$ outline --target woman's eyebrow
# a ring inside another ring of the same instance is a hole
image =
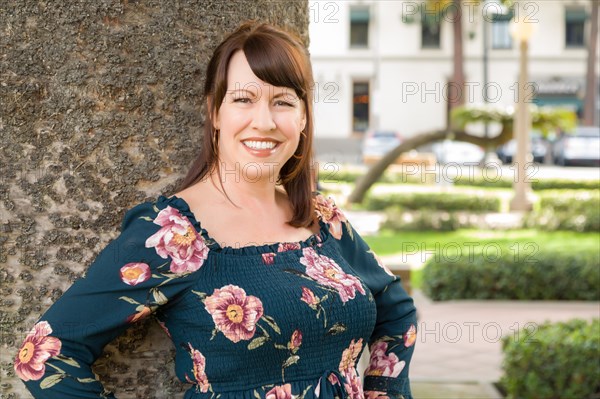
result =
[[[273,98],[275,99],[281,97],[286,97],[290,99],[296,99],[298,98],[296,94],[292,91],[286,90],[284,91],[274,95]]]

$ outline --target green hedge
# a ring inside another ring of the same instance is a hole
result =
[[[453,193],[392,193],[394,194],[376,195],[368,195],[364,203],[364,207],[369,210],[382,210],[392,207],[397,207],[414,210],[421,209],[431,209],[441,211],[458,211],[462,210],[474,212],[499,212],[501,202],[499,198]]]
[[[569,230],[585,232],[600,231],[600,195],[598,191],[586,191],[578,194],[571,191],[551,191],[541,195],[540,200],[535,211],[530,214],[525,223],[528,227],[542,228],[545,230]]]
[[[598,360],[600,356],[600,319],[595,319],[591,322],[575,319],[567,322],[547,323],[537,326],[532,323],[517,334],[504,337],[502,343],[504,355],[503,368],[504,374],[501,380],[501,386],[509,399],[592,399],[600,397],[600,365]]]
[[[579,180],[555,179],[551,178],[547,179],[537,179],[533,177],[530,179],[531,187],[534,191],[543,190],[563,189],[588,190],[598,190],[600,187],[600,181],[596,180]],[[470,178],[466,176],[455,181],[454,182],[455,185],[464,186],[489,187],[496,188],[513,188],[513,180],[504,178],[499,179],[478,177]]]
[[[423,292],[433,300],[474,299],[556,300],[600,300],[600,255],[596,249],[577,253],[561,252],[541,252],[534,243],[523,243],[509,248],[496,245],[489,245],[477,253],[467,251],[468,248],[456,254],[436,254],[426,263],[423,273]]]

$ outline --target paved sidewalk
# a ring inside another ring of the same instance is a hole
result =
[[[480,301],[472,300],[432,302],[419,291],[412,291],[418,311],[418,336],[410,371],[415,399],[486,398],[495,398],[491,383],[500,380],[502,366],[501,337],[507,335],[515,337],[523,327],[527,327],[535,340],[536,326],[545,321],[563,321],[575,318],[591,319],[600,316],[600,302],[560,301]]]

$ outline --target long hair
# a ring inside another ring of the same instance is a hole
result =
[[[313,182],[311,170],[312,165],[313,119],[313,89],[314,83],[308,51],[296,35],[269,24],[247,21],[226,37],[214,52],[207,67],[203,101],[205,110],[204,132],[200,152],[179,187],[178,192],[193,185],[215,170],[219,173],[218,150],[218,136],[215,131],[213,118],[218,114],[220,106],[227,92],[227,71],[231,57],[238,49],[243,51],[254,74],[261,80],[274,86],[292,88],[304,105],[306,124],[295,153],[281,168],[279,179],[285,190],[292,205],[293,215],[288,224],[297,227],[307,227],[313,224],[312,196]]]

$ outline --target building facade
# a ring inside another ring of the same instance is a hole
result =
[[[424,132],[444,128],[447,121],[450,83],[453,67],[453,14],[440,15],[437,10],[425,7],[425,1],[371,1],[323,1],[309,1],[310,23],[310,49],[315,79],[315,120],[317,137],[360,137],[366,130],[394,130],[407,137]],[[463,26],[464,66],[466,86],[462,94],[466,105],[480,105],[487,101],[492,106],[511,107],[516,103],[518,85],[519,49],[510,34],[510,20],[521,19],[534,24],[534,33],[529,42],[529,76],[535,92],[530,101],[537,104],[569,107],[582,115],[590,25],[590,0],[554,0],[520,1],[511,9],[501,6],[497,0],[478,1],[463,0],[462,16]],[[597,100],[595,122],[599,124],[600,107]],[[596,75],[600,70],[600,62],[596,62]]]

